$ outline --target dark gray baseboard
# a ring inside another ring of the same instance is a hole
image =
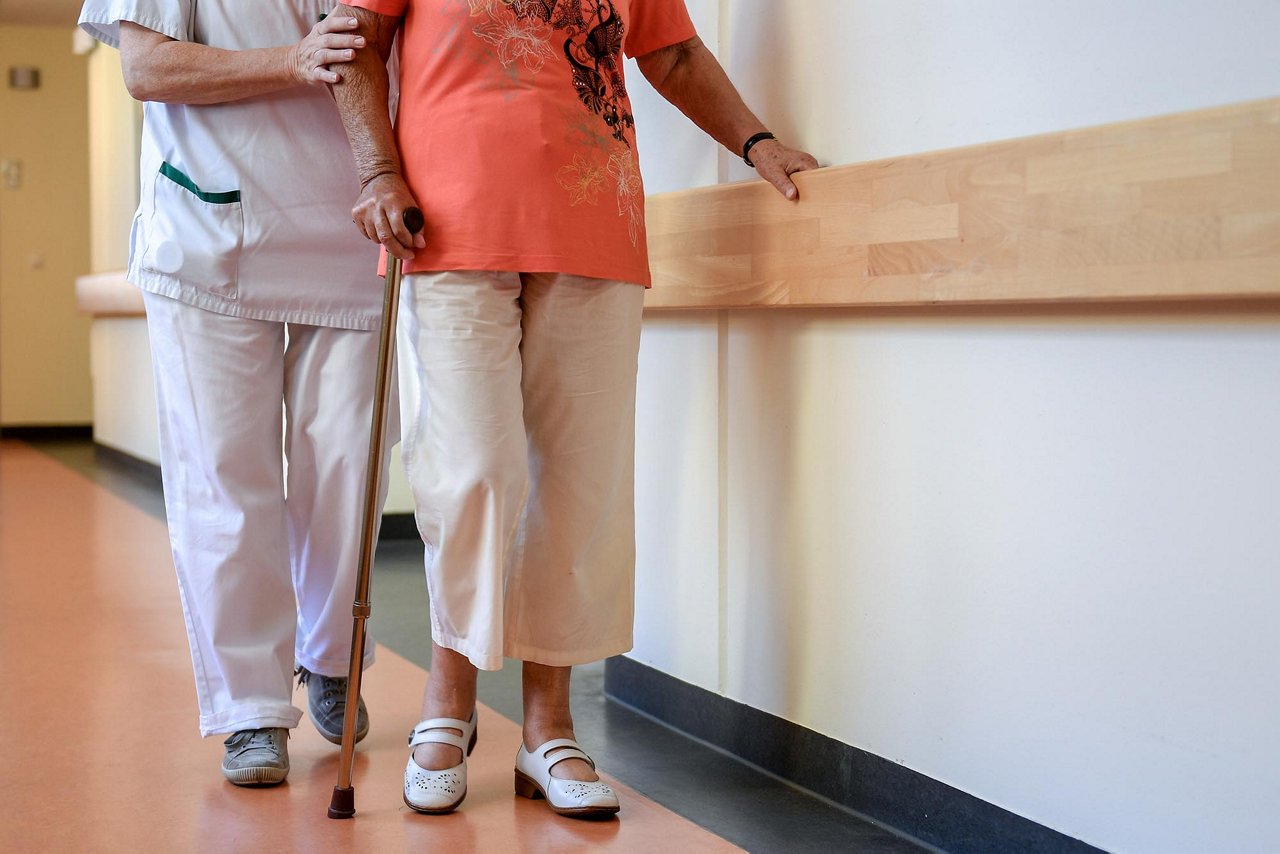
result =
[[[379,533],[379,540],[419,540],[420,538],[413,513],[384,513]]]
[[[0,427],[0,438],[33,441],[84,439],[92,439],[92,426],[88,424],[73,424],[71,425],[21,425]]]
[[[161,471],[158,465],[134,456],[124,451],[99,443],[95,443],[93,448],[95,456],[99,461],[131,473],[153,483],[158,487],[162,487]]]
[[[609,697],[831,801],[910,836],[955,854],[991,854],[995,852],[1042,852],[1046,854],[1077,854],[1101,850],[888,760],[680,680],[620,655],[606,661],[604,690]]]

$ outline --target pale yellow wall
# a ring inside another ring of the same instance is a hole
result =
[[[89,319],[76,313],[74,278],[89,272],[88,110],[86,57],[73,55],[69,28],[0,26],[0,70],[5,76],[0,82],[0,159],[22,162],[22,185],[14,189],[0,184],[0,425],[88,424],[92,417],[89,365]],[[12,66],[35,66],[41,70],[41,87],[35,91],[9,90],[6,70]]]

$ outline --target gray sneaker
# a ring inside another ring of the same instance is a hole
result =
[[[233,784],[245,786],[267,786],[281,783],[286,779],[290,767],[287,748],[288,730],[277,727],[244,730],[238,731],[225,740],[226,753],[222,763],[223,775]]]
[[[325,739],[335,744],[341,744],[348,681],[347,677],[329,677],[311,672],[299,665],[295,672],[299,686],[306,685],[308,693],[308,712],[316,728]],[[357,743],[367,735],[369,728],[369,716],[362,696],[358,702],[355,738]]]

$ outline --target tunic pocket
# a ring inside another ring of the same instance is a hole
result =
[[[181,282],[229,299],[237,298],[239,261],[244,239],[244,219],[238,190],[212,193],[203,191],[185,174],[166,162],[162,164],[154,183],[154,197],[142,267],[148,270],[172,276]]]

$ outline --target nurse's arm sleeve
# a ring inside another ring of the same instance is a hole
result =
[[[302,76],[309,60],[341,63],[344,49],[353,49],[355,36],[338,31],[347,26],[339,21],[320,24],[298,44],[259,49],[225,50],[190,41],[181,41],[130,21],[120,21],[119,39],[124,80],[128,91],[136,100],[199,105],[223,103],[278,91],[311,82]],[[333,76],[325,69],[323,81],[331,80]],[[320,49],[320,43],[333,46]]]
[[[331,86],[351,147],[362,188],[377,176],[389,173],[401,174],[401,165],[387,106],[389,83],[386,65],[401,19],[342,4],[334,14],[349,14],[359,22],[359,33],[365,37],[369,47],[356,52],[356,58],[344,68],[342,81]]]

